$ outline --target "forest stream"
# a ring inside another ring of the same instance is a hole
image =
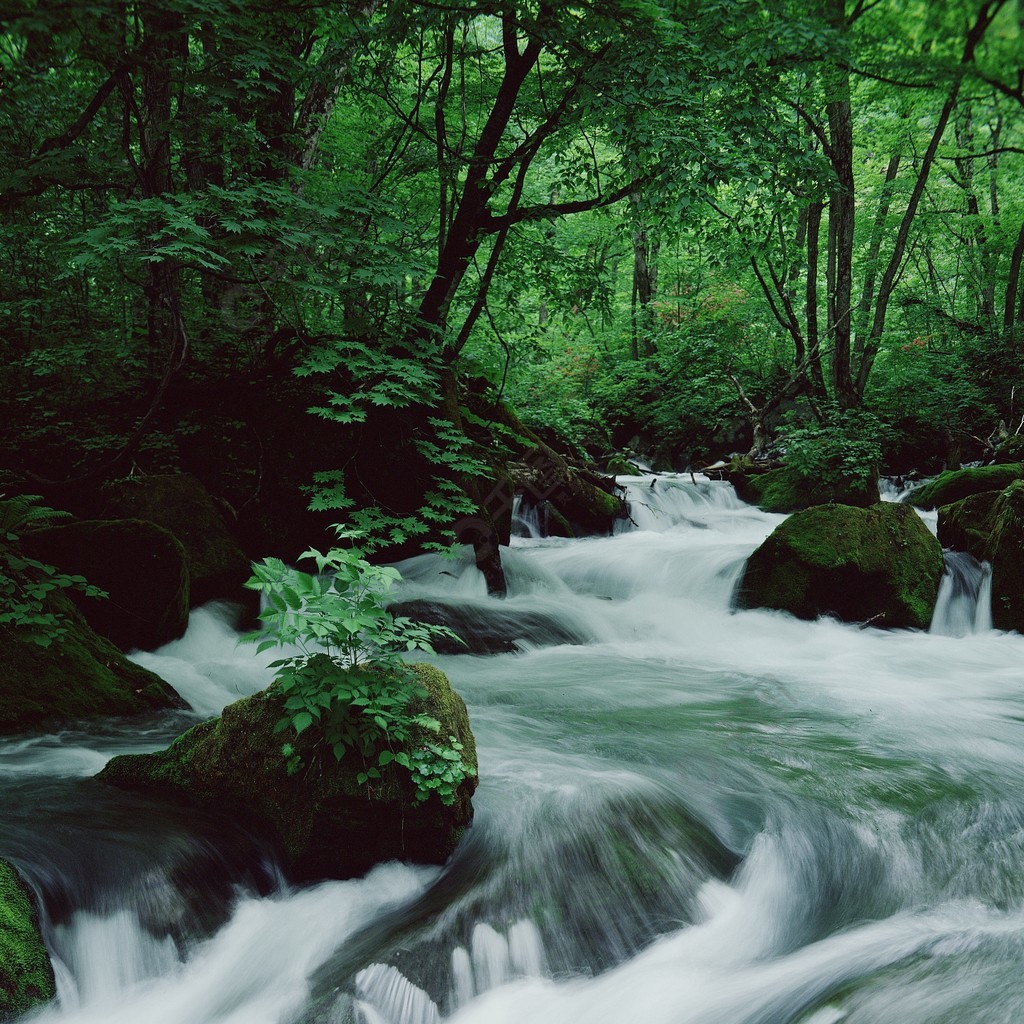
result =
[[[474,825],[445,869],[385,863],[358,879],[292,887],[277,871],[274,849],[227,822],[104,786],[92,778],[112,754],[161,748],[189,725],[269,683],[272,654],[239,645],[226,608],[197,609],[185,637],[137,660],[167,678],[195,711],[0,742],[3,849],[42,894],[44,931],[58,977],[58,1002],[30,1019],[48,1024],[434,1024],[1018,1024],[1024,1017],[1024,637],[988,629],[985,579],[951,563],[932,632],[892,631],[729,607],[745,559],[783,518],[740,503],[729,484],[687,476],[629,478],[632,521],[613,537],[569,541],[523,537],[504,554],[510,595],[499,605],[507,617],[523,616],[524,639],[512,653],[437,657],[469,708],[481,764]],[[473,614],[497,607],[472,564],[427,555],[402,563],[402,599],[443,601]]]

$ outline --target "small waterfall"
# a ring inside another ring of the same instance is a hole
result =
[[[524,502],[522,493],[516,493],[513,500],[511,531],[513,537],[533,539],[540,538],[542,535],[540,510],[538,506]]]
[[[515,978],[539,978],[544,975],[545,961],[543,941],[537,927],[527,918],[513,924],[506,937],[486,923],[479,923],[474,927],[469,950],[459,946],[452,953],[453,1005],[459,1007],[467,1004],[476,996],[506,983]]]
[[[680,527],[685,528],[710,529],[713,523],[720,525],[723,513],[742,513],[750,508],[739,500],[732,485],[725,481],[713,481],[701,475],[691,474],[664,474],[657,476],[617,477],[618,484],[625,489],[630,519],[619,523],[616,528],[617,533],[635,530],[661,532]]]
[[[968,553],[959,551],[944,551],[943,555],[945,567],[929,632],[941,635],[957,637],[988,631],[992,628],[991,607],[991,566],[986,562],[980,562]]]

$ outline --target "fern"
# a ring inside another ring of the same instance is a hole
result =
[[[24,528],[48,524],[54,521],[72,518],[69,513],[37,504],[43,497],[39,495],[20,495],[10,498],[0,496],[0,532],[10,541],[16,540],[18,535]]]

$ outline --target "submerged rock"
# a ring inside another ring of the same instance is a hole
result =
[[[885,627],[927,628],[933,612],[943,569],[941,547],[915,512],[908,506],[882,503],[863,509],[842,505],[813,507],[795,514],[781,524],[749,558],[738,592],[739,607],[780,609],[805,619],[831,614],[845,621],[869,622]]]
[[[925,509],[934,509],[982,492],[1003,490],[1014,481],[1024,478],[1024,464],[1014,463],[945,471],[933,480],[914,488],[903,499],[904,503]]]
[[[938,516],[938,538],[944,546],[968,552],[980,561],[988,561],[992,566],[992,624],[998,629],[1024,631],[1024,592],[1020,586],[1024,576],[1024,481],[1017,480],[1003,490],[979,493],[941,507]]]
[[[101,600],[70,594],[92,628],[124,650],[152,650],[183,635],[187,627],[190,600],[186,554],[180,542],[166,529],[141,519],[78,521],[25,534],[22,546],[35,557],[66,572],[84,576],[89,583],[106,591],[109,596]]]
[[[62,638],[44,647],[19,637],[17,627],[0,625],[0,735],[21,731],[51,722],[72,722],[78,719],[136,714],[185,705],[172,688],[157,675],[127,660],[114,645],[94,632],[67,598],[56,594],[48,598],[48,608],[60,617],[66,632]]]
[[[539,611],[501,607],[486,607],[422,600],[414,600],[391,605],[388,611],[397,616],[405,616],[419,622],[450,627],[459,639],[439,638],[432,639],[432,645],[439,654],[487,654],[515,651],[519,642],[541,645],[582,644],[588,642],[589,638]]]
[[[443,863],[452,852],[472,818],[471,796],[477,784],[474,776],[461,783],[453,806],[446,806],[434,795],[413,807],[414,789],[408,772],[394,765],[381,769],[382,779],[364,786],[355,777],[364,768],[351,750],[340,763],[329,756],[306,763],[295,775],[288,774],[275,725],[282,716],[284,697],[273,687],[227,706],[221,717],[199,724],[179,737],[163,752],[113,757],[97,778],[124,788],[169,796],[246,823],[269,835],[280,845],[288,872],[297,879],[358,876],[380,861],[402,859],[425,863]],[[476,769],[476,750],[465,705],[442,672],[431,666],[416,664],[413,668],[429,694],[414,711],[429,714],[441,722],[440,736],[454,735],[464,745],[463,759]],[[409,744],[410,748],[435,735],[421,730]]]
[[[239,546],[210,494],[193,474],[151,474],[105,485],[102,492],[102,518],[135,518],[154,523],[172,533],[185,549],[191,605],[196,606],[218,598],[242,600],[244,584],[251,572],[249,561]]]
[[[794,467],[786,465],[762,471],[755,470],[752,463],[745,462],[730,470],[729,479],[741,500],[758,506],[767,512],[782,513],[792,512],[832,502],[859,507],[867,507],[879,501],[878,478],[875,471],[866,471],[862,479],[827,482],[805,476]]]
[[[34,894],[10,863],[0,858],[0,1021],[7,1021],[53,999],[55,995],[55,982],[53,968],[40,932],[38,911]]]

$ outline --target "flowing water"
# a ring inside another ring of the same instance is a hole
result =
[[[220,820],[106,788],[90,778],[113,753],[157,748],[196,718],[183,714],[4,741],[0,749],[0,853],[15,860],[43,896],[45,933],[56,964],[61,1000],[37,1020],[126,1024],[577,1024],[1018,1024],[1024,1014],[1024,638],[986,628],[983,577],[949,575],[934,632],[886,631],[761,611],[731,612],[729,603],[745,558],[781,519],[740,504],[728,485],[688,477],[630,480],[631,521],[615,537],[574,541],[520,539],[506,556],[510,595],[500,606],[506,628],[519,631],[512,653],[437,658],[468,703],[481,757],[476,822],[445,869],[386,863],[359,880],[291,887],[262,841]],[[203,717],[268,682],[266,663],[238,647],[226,611],[198,610],[184,639],[138,659],[166,676]],[[483,618],[496,607],[472,566],[427,556],[404,563],[404,599],[443,602]]]

